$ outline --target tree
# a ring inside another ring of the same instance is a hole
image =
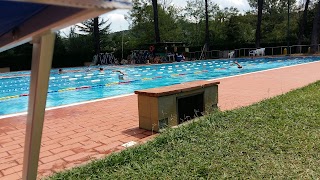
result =
[[[76,33],[76,27],[71,27],[70,30],[70,32],[66,40],[67,40],[65,44],[66,50],[68,54],[77,54],[92,53],[93,42],[91,36]]]
[[[261,27],[260,42],[259,46],[261,46],[261,41],[265,42],[263,43],[285,42],[287,36],[285,36],[287,32],[287,22],[288,0],[263,0],[262,10]],[[252,0],[248,0],[250,6],[254,9],[253,13],[259,14],[258,9],[259,1],[261,2],[261,0]],[[292,20],[289,29],[290,27],[290,38],[294,38],[295,36],[291,34],[295,32],[295,30],[296,26],[294,22],[297,20],[293,19]],[[290,4],[290,12],[296,12],[296,0],[289,0]],[[257,27],[256,30],[257,32]]]
[[[256,48],[258,48],[260,47],[261,29],[262,13],[263,7],[263,1],[265,0],[258,0],[258,16],[257,20],[256,35],[256,44],[255,42]]]
[[[56,34],[55,44],[54,49],[54,55],[62,55],[66,54],[66,49],[64,41],[64,39],[61,35],[61,33],[59,30]]]
[[[155,39],[156,43],[159,43],[160,41],[160,36],[159,25],[158,18],[159,20],[158,13],[158,5],[157,0],[152,0],[153,11],[154,17],[154,23],[155,35]]]
[[[313,26],[311,38],[311,53],[316,53],[318,49],[319,37],[319,29],[320,13],[320,2],[319,0],[316,6],[316,11],[313,23]]]
[[[311,0],[306,0],[304,4],[304,9],[302,18],[300,20],[299,24],[299,28],[298,43],[296,44],[301,45],[301,43],[303,39],[305,28],[304,28],[306,24],[307,21],[308,9],[310,1]]]
[[[286,0],[264,0],[263,3],[263,12],[261,13],[269,15],[274,16],[278,14],[285,14],[287,11],[287,5],[288,1]],[[251,7],[257,10],[258,10],[258,6],[259,0],[248,0],[248,2],[250,6]],[[291,5],[292,5],[296,4],[296,0],[289,0]],[[295,6],[291,6],[290,9],[290,11],[293,11],[295,8]]]
[[[133,23],[130,26],[131,29],[130,36],[131,43],[135,45],[136,48],[147,48],[147,44],[154,43],[155,38],[154,23],[153,7],[150,1],[146,0],[133,0],[133,6],[126,19]],[[181,27],[178,26],[178,21],[181,20],[178,16],[178,12],[177,8],[171,5],[166,4],[164,5],[160,3],[158,6],[159,30],[160,35],[161,33],[161,41],[176,41],[183,40],[184,32]]]
[[[108,20],[104,20],[103,18],[98,17],[91,19],[90,19],[81,23],[82,24],[77,24],[76,27],[79,31],[79,33],[77,34],[89,36],[92,38],[91,42],[93,43],[94,53],[95,54],[99,54],[102,47],[104,50],[107,45],[108,47],[108,34],[110,33],[110,29],[111,23],[108,23]]]
[[[225,24],[226,30],[226,40],[227,42],[231,42],[233,44],[239,44],[241,42],[242,38],[241,36],[242,36],[241,26],[239,20],[240,19],[239,16],[233,16],[227,21],[226,22],[226,26]]]
[[[94,20],[94,28],[93,32],[94,40],[94,44],[95,54],[100,54],[100,40],[99,25],[99,21],[98,17],[95,17]]]
[[[184,16],[184,19],[189,22],[191,27],[192,27],[190,36],[192,40],[189,43],[197,46],[202,46],[203,44],[202,38],[206,35],[205,34],[204,27],[201,27],[202,23],[200,22],[204,21],[205,17],[205,14],[202,12],[205,12],[205,5],[203,0],[197,0],[193,1],[187,1],[187,4],[184,10],[186,12]]]
[[[125,18],[131,23],[130,27],[131,31],[130,35],[132,38],[131,37],[131,42],[133,47],[140,48],[142,44],[154,42],[154,32],[155,34],[153,22],[153,17],[152,13],[153,13],[152,7],[147,0],[133,0],[133,6],[131,10]]]
[[[110,36],[112,40],[112,46],[115,47],[114,52],[115,57],[127,58],[126,57],[129,53],[130,55],[130,50],[137,48],[132,44],[132,40],[129,38],[131,38],[130,34],[130,30],[122,30],[124,31],[115,32],[111,34],[110,35]],[[122,50],[122,44],[123,46],[123,51]],[[122,51],[123,53],[122,55]]]
[[[300,21],[299,26],[298,42],[296,43],[299,45],[301,45],[303,38],[304,40],[305,28],[307,21],[308,5],[309,7],[310,0],[305,0],[305,4],[303,14],[303,16]],[[301,47],[297,47],[300,49],[298,49],[299,51],[297,52],[301,52]]]
[[[201,39],[205,39],[205,43],[210,43],[211,39],[212,41],[214,36],[210,39],[209,38],[209,34],[215,35],[214,34],[213,31],[208,31],[212,28],[211,27],[215,28],[213,24],[210,24],[210,28],[209,27],[209,21],[214,21],[219,11],[219,6],[211,1],[207,2],[207,6],[205,1],[201,0],[196,0],[192,1],[187,1],[187,5],[184,9],[184,13],[183,19],[189,23],[189,27],[188,27],[190,35],[189,34],[188,38],[191,44],[198,46],[203,46],[203,40]],[[208,28],[206,25],[207,20],[205,19],[208,19]],[[207,12],[206,10],[207,7]]]
[[[209,49],[209,24],[208,9],[208,4],[207,0],[205,0],[205,13],[206,29],[205,41],[206,47],[207,52]]]
[[[210,43],[212,44],[212,48],[221,49],[234,49],[239,45],[248,41],[252,42],[255,39],[251,37],[254,30],[255,24],[251,24],[256,18],[253,19],[250,15],[246,16],[242,16],[236,8],[231,7],[217,10],[217,12],[212,18],[210,22],[210,31],[212,32],[210,35]]]

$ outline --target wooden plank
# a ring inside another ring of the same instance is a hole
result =
[[[13,1],[25,2],[38,3],[52,5],[65,6],[69,7],[84,8],[99,8],[118,9],[129,9],[132,5],[131,1],[127,0],[116,0],[118,1],[112,0],[15,0]]]
[[[200,80],[198,81],[188,82],[174,85],[166,86],[155,88],[134,91],[135,93],[135,94],[153,97],[159,97],[164,96],[186,92],[204,88],[207,87],[214,86],[219,84],[221,83],[217,81],[211,82],[213,81],[208,81]]]
[[[37,177],[37,172],[39,156],[41,141],[45,111],[47,95],[49,79],[53,53],[55,37],[55,34],[50,32],[33,42],[32,67],[31,72],[30,91],[29,96],[28,111],[26,127],[25,143],[24,150],[23,173],[23,180],[35,180]]]
[[[95,17],[112,10],[100,9],[82,9],[61,7],[57,7],[48,7],[46,10],[39,13],[31,19],[25,22],[20,26],[15,29],[19,29],[16,34],[9,32],[0,37],[0,52],[7,50],[25,43],[32,41],[33,37],[39,37],[45,33],[49,31],[53,32],[77,23],[88,19],[94,17]]]

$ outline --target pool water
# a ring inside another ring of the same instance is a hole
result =
[[[47,102],[47,107],[51,107],[81,102],[120,95],[132,93],[136,90],[158,87],[176,84],[190,81],[215,79],[225,77],[253,72],[305,63],[319,61],[320,57],[312,57],[290,58],[281,58],[238,59],[236,60],[244,67],[239,70],[232,60],[213,60],[191,61],[177,63],[142,66],[103,66],[87,68],[63,68],[64,73],[59,74],[57,69],[51,70]],[[27,111],[28,98],[30,78],[30,71],[14,72],[0,74],[0,115],[3,115]],[[121,70],[125,75],[123,80],[119,80],[119,73],[113,70]],[[98,67],[103,67],[104,71],[100,72]]]

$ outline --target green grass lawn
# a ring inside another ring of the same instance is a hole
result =
[[[215,112],[196,121],[176,129],[169,129],[148,143],[112,155],[102,160],[96,161],[85,166],[76,168],[55,175],[49,179],[221,179],[228,178],[242,179],[246,178],[255,179],[269,178],[282,179],[315,179],[320,177],[320,81],[307,87],[240,109],[222,112]]]

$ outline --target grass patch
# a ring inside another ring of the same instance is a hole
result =
[[[208,179],[233,178],[242,179],[246,178],[255,179],[267,178],[286,179],[317,179],[320,175],[320,82],[308,86],[268,100],[246,107],[235,110],[222,112],[214,112],[198,121],[189,124],[176,129],[170,129],[146,144],[128,149],[119,153],[113,154],[102,160],[96,161],[84,166],[56,174],[48,179],[151,179]]]

